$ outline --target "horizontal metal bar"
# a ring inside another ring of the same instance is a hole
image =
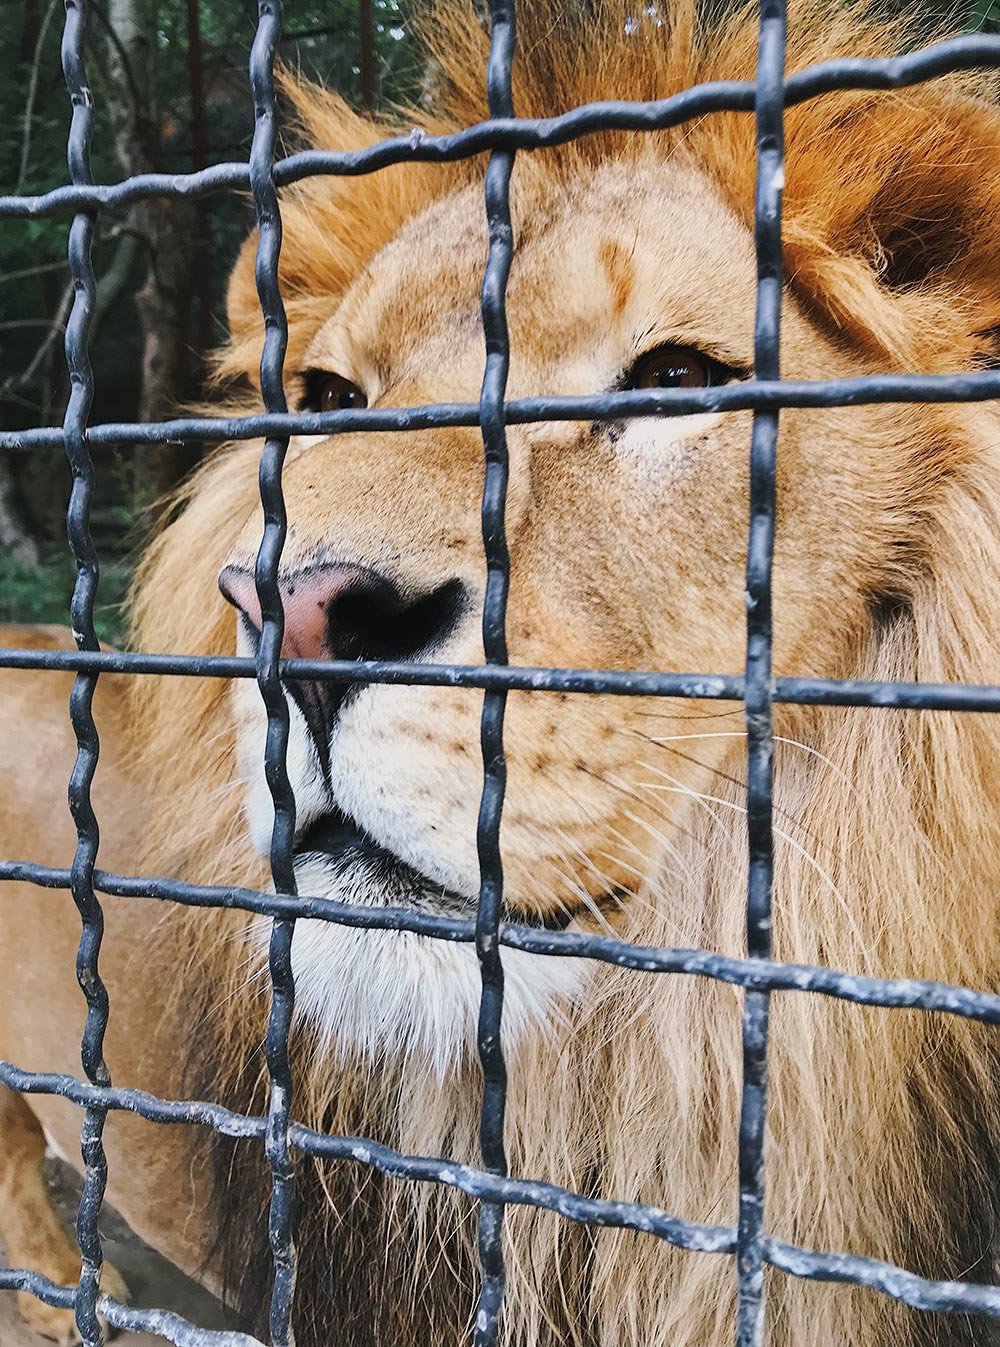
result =
[[[498,149],[533,150],[561,145],[579,137],[612,130],[657,131],[716,112],[752,112],[754,105],[754,83],[747,81],[709,82],[656,102],[617,100],[583,105],[557,117],[544,119],[494,118],[449,135],[428,136],[416,129],[409,135],[388,138],[358,152],[307,151],[276,162],[273,177],[279,187],[316,175],[356,176],[406,161],[450,162]],[[886,59],[844,58],[818,63],[790,76],[785,82],[785,106],[791,106],[842,89],[887,90],[901,88],[954,71],[1000,64],[1000,37],[983,33],[962,35],[905,55]],[[60,187],[36,196],[0,196],[0,218],[36,218],[98,208],[119,209],[154,196],[197,198],[222,190],[249,190],[249,164],[222,163],[190,174],[143,173],[112,185]]]
[[[381,661],[291,660],[280,663],[281,676],[287,680],[458,687],[553,693],[743,701],[744,677],[735,675],[518,666],[443,665]],[[989,713],[1000,713],[1000,685],[913,683],[780,677],[772,681],[772,700],[787,704]],[[114,651],[43,650],[0,646],[0,668],[55,672],[101,672],[142,676],[255,678],[255,663],[250,657],[194,655]]]
[[[861,1005],[947,1013],[979,1022],[1000,1025],[1000,995],[926,980],[861,977],[822,967],[758,959],[737,958],[702,950],[640,946],[624,940],[580,932],[554,931],[507,921],[500,926],[500,941],[503,946],[539,955],[588,959],[642,972],[703,977],[752,990],[808,992]],[[188,906],[242,910],[269,918],[302,918],[320,920],[354,929],[406,931],[454,943],[472,943],[475,936],[475,919],[444,917],[403,907],[368,907],[310,895],[269,894],[247,888],[201,885],[158,877],[124,876],[98,870],[93,877],[96,890],[114,896],[175,902]],[[70,870],[19,861],[1,861],[0,882],[24,882],[47,888],[69,888]]]
[[[388,1176],[407,1181],[439,1182],[481,1200],[537,1207],[553,1211],[568,1220],[591,1226],[632,1230],[653,1235],[678,1248],[694,1252],[729,1254],[735,1253],[735,1232],[731,1227],[693,1222],[674,1217],[658,1207],[631,1201],[585,1197],[552,1183],[504,1176],[442,1159],[405,1155],[373,1140],[324,1134],[299,1126],[292,1126],[292,1139],[299,1150],[312,1156],[351,1161],[372,1167]]]
[[[265,1347],[259,1339],[237,1331],[204,1329],[193,1324],[179,1315],[164,1310],[139,1308],[124,1304],[107,1295],[99,1295],[96,1302],[99,1315],[117,1330],[133,1334],[144,1333],[163,1338],[178,1347]],[[2,1268],[0,1272],[0,1291],[13,1290],[25,1292],[53,1308],[72,1310],[75,1305],[76,1288],[57,1285],[39,1272],[31,1270]]]
[[[294,1123],[289,1130],[292,1144],[305,1155],[363,1163],[399,1180],[440,1182],[478,1198],[546,1208],[574,1221],[611,1228],[626,1228],[652,1234],[676,1246],[699,1252],[733,1253],[736,1233],[729,1227],[707,1225],[676,1219],[661,1209],[637,1203],[583,1197],[557,1185],[530,1180],[503,1177],[444,1159],[403,1154],[368,1138],[328,1135]],[[142,1091],[93,1086],[68,1075],[25,1071],[0,1060],[0,1083],[22,1094],[56,1094],[80,1106],[132,1112],[156,1122],[180,1124],[200,1123],[237,1137],[264,1138],[267,1117],[240,1115],[221,1106],[199,1101],[166,1101]]]
[[[696,699],[741,700],[743,681],[741,676],[706,676],[680,673],[607,670],[559,669],[550,667],[437,665],[387,661],[282,660],[280,675],[287,680],[352,682],[519,690],[537,692],[612,694],[622,696],[668,696]],[[0,648],[0,668],[177,676],[236,678],[255,678],[254,659],[235,656],[200,656],[112,651],[89,652],[11,648]]]
[[[609,937],[504,924],[499,935],[503,945],[540,955],[591,959],[637,971],[698,976],[756,991],[789,991],[806,992],[873,1007],[936,1011],[990,1024],[1000,1024],[1000,995],[925,980],[860,977],[816,966],[726,956],[708,951],[639,946]]]
[[[735,1252],[736,1234],[734,1227],[684,1221],[648,1204],[585,1197],[554,1184],[516,1178],[504,1178],[445,1159],[403,1154],[368,1138],[327,1135],[294,1123],[290,1129],[290,1141],[302,1154],[363,1164],[402,1181],[442,1183],[480,1199],[548,1209],[576,1223],[647,1233],[685,1250],[730,1255]],[[919,1309],[1000,1316],[1000,1288],[924,1278],[879,1260],[842,1253],[820,1253],[765,1235],[765,1259],[779,1270],[804,1279],[841,1282],[876,1289]],[[207,1125],[234,1137],[263,1138],[267,1118],[241,1115],[218,1105],[201,1101],[165,1101],[141,1091],[90,1085],[67,1075],[28,1072],[0,1060],[0,1083],[23,1094],[56,1094],[80,1106],[132,1112],[156,1122]],[[175,1315],[156,1327],[142,1317],[163,1312],[135,1310],[103,1296],[98,1306],[111,1324],[134,1331],[158,1332],[180,1347],[256,1347],[257,1341],[244,1335],[180,1336],[192,1327]],[[0,1288],[25,1289],[59,1308],[72,1306],[73,1289],[57,1287],[34,1272],[0,1271]]]
[[[972,1283],[926,1279],[899,1267],[876,1259],[844,1253],[828,1254],[803,1249],[766,1235],[763,1241],[765,1261],[787,1274],[809,1280],[850,1284],[879,1291],[914,1308],[928,1311],[983,1315],[1000,1318],[1000,1288]]]
[[[270,918],[309,918],[361,929],[406,931],[452,942],[471,943],[474,937],[474,921],[439,916],[409,908],[360,906],[317,896],[267,893],[247,888],[202,885],[159,877],[124,876],[103,871],[95,871],[95,886],[100,892],[114,896],[175,902],[192,907],[240,910]],[[0,861],[0,882],[23,882],[50,889],[64,889],[69,887],[70,869],[23,861]]]
[[[127,1087],[97,1086],[64,1073],[28,1071],[0,1059],[0,1084],[17,1093],[27,1095],[50,1095],[63,1098],[82,1108],[97,1107],[134,1114],[154,1123],[169,1125],[203,1125],[232,1138],[241,1139],[262,1137],[266,1129],[267,1117],[241,1115],[219,1104],[203,1101],[168,1101],[142,1090]]]
[[[1000,686],[968,684],[903,683],[844,679],[845,680],[781,677],[773,681],[773,700],[787,704],[804,704],[826,706],[863,706],[878,708],[993,713],[1000,711]]]
[[[900,403],[969,403],[1000,399],[1000,369],[944,374],[885,374],[826,380],[751,380],[712,387],[601,392],[584,396],[540,396],[513,400],[503,405],[506,424],[525,424],[552,421],[606,422],[646,416],[687,415],[781,408],[831,408]],[[296,435],[325,436],[355,432],[396,432],[480,426],[480,407],[477,403],[437,403],[405,408],[373,407],[327,412],[257,413],[229,418],[191,417],[148,423],[105,423],[90,427],[85,435],[90,446],[239,441]],[[48,426],[0,432],[0,451],[18,453],[61,444],[61,427]]]

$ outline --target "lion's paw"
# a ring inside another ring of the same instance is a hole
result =
[[[18,1310],[30,1328],[37,1334],[64,1347],[77,1347],[82,1341],[73,1310],[53,1307],[26,1292],[18,1292]],[[102,1268],[100,1288],[102,1293],[128,1304],[129,1292],[124,1279],[114,1266],[106,1262]],[[99,1322],[106,1338],[114,1337],[116,1330],[100,1315]]]
[[[18,1310],[27,1324],[35,1333],[56,1343],[63,1347],[74,1347],[82,1341],[75,1320],[75,1315],[73,1309],[61,1309],[48,1305],[26,1292],[18,1292]]]

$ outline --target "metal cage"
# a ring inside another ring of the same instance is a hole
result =
[[[1000,687],[771,678],[771,576],[775,521],[775,468],[780,408],[1000,399],[1000,370],[942,376],[912,374],[802,382],[779,379],[784,108],[837,89],[896,89],[966,67],[1000,67],[1000,36],[964,35],[894,59],[831,59],[786,78],[784,0],[762,0],[756,80],[699,86],[656,103],[606,102],[540,121],[518,119],[510,97],[515,38],[514,0],[490,0],[489,120],[453,135],[399,137],[357,152],[308,151],[277,160],[273,69],[281,0],[262,0],[249,66],[256,125],[248,163],[223,163],[187,175],[146,174],[103,187],[93,184],[89,166],[92,102],[82,55],[87,0],[66,0],[62,64],[73,108],[67,154],[71,183],[41,196],[0,197],[0,219],[70,215],[69,262],[75,294],[64,343],[72,388],[62,425],[0,434],[0,449],[14,453],[63,444],[74,476],[67,526],[77,574],[71,609],[77,652],[0,649],[0,667],[76,671],[70,711],[79,751],[69,793],[79,841],[70,869],[3,860],[0,878],[71,891],[83,924],[76,971],[88,1005],[81,1052],[85,1079],[30,1072],[0,1061],[0,1082],[18,1092],[59,1094],[81,1108],[85,1181],[76,1225],[83,1266],[77,1288],[61,1288],[31,1269],[0,1270],[0,1289],[21,1289],[53,1306],[73,1308],[86,1347],[101,1343],[98,1313],[119,1330],[160,1333],[179,1347],[252,1347],[246,1334],[202,1330],[171,1312],[135,1309],[98,1292],[103,1250],[97,1227],[107,1176],[101,1133],[109,1110],[126,1109],[154,1122],[191,1122],[264,1144],[273,1180],[269,1228],[274,1267],[269,1329],[274,1347],[290,1347],[295,1261],[292,1212],[294,1152],[364,1163],[399,1179],[453,1185],[478,1201],[481,1286],[474,1330],[477,1347],[497,1343],[504,1290],[501,1232],[506,1204],[543,1206],[571,1221],[638,1231],[685,1249],[731,1257],[738,1286],[736,1343],[746,1347],[763,1342],[763,1269],[870,1288],[922,1309],[1000,1317],[1000,1287],[930,1280],[871,1258],[794,1247],[765,1233],[763,1211],[769,1005],[773,991],[829,996],[868,1005],[933,1010],[1000,1025],[1000,996],[935,983],[855,977],[826,968],[776,963],[771,956],[773,702],[1000,713]],[[755,114],[757,131],[755,367],[752,380],[728,386],[505,400],[509,353],[504,296],[513,253],[508,193],[515,155],[611,128],[654,131],[723,110]],[[504,528],[507,459],[505,425],[537,421],[600,419],[752,409],[745,676],[518,667],[507,664],[505,620],[509,567]],[[749,876],[746,907],[747,957],[731,958],[704,951],[639,947],[614,938],[501,923],[500,824],[505,785],[503,730],[506,693],[512,689],[742,701],[748,746]],[[500,947],[606,961],[625,968],[719,979],[745,989],[738,1226],[695,1224],[640,1203],[591,1198],[508,1173],[503,1141],[506,1077],[499,1032],[504,999]],[[484,192],[490,248],[481,293],[487,360],[479,403],[289,414],[281,382],[287,332],[277,275],[281,233],[278,187],[314,174],[358,175],[407,160],[449,161],[489,150]],[[486,582],[483,667],[375,661],[280,661],[284,619],[276,577],[286,531],[281,468],[290,435],[479,425],[487,458],[482,516]],[[283,677],[482,688],[483,790],[478,829],[481,887],[475,922],[392,908],[369,909],[297,894],[292,863],[295,805],[285,768],[288,720]],[[478,1041],[483,1077],[480,1169],[396,1152],[363,1138],[323,1135],[293,1122],[288,1040],[294,1000],[290,953],[295,921],[304,917],[372,929],[396,929],[475,945],[483,975]],[[88,327],[96,295],[90,248],[97,213],[153,196],[197,197],[250,187],[260,228],[255,278],[267,333],[260,370],[265,413],[232,419],[190,418],[152,424],[87,424],[94,388],[88,357]],[[96,869],[98,832],[90,795],[99,745],[91,705],[97,678],[104,672],[257,679],[269,719],[264,761],[275,809],[271,862],[275,893],[219,888]],[[259,484],[265,524],[255,572],[264,628],[256,659],[100,651],[92,620],[99,564],[88,526],[94,479],[91,445],[259,439],[265,437]],[[165,1100],[113,1086],[101,1050],[110,1007],[98,968],[103,921],[98,893],[192,905],[233,907],[273,918],[270,949],[271,1009],[265,1050],[271,1088],[267,1116],[242,1116],[214,1103]]]

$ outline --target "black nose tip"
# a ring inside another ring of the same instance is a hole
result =
[[[464,606],[462,583],[455,579],[418,595],[407,595],[390,577],[354,564],[328,564],[293,573],[278,580],[285,617],[285,636],[281,654],[286,658],[405,660],[445,640]],[[219,577],[221,591],[243,614],[253,628],[260,630],[260,608],[252,573],[240,568],[227,566]]]

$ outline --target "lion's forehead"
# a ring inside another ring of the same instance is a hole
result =
[[[690,167],[649,159],[627,165],[608,165],[585,179],[562,181],[536,169],[513,195],[515,252],[507,293],[507,314],[512,346],[512,390],[546,377],[546,385],[568,393],[592,386],[594,361],[602,374],[614,374],[621,355],[650,336],[716,347],[736,361],[747,362],[752,349],[754,258],[751,234],[729,211],[707,181]],[[446,394],[467,395],[482,375],[480,293],[488,243],[483,191],[473,186],[439,201],[403,227],[392,242],[373,259],[312,344],[312,363],[368,367],[388,382],[433,372]],[[584,388],[575,389],[572,370],[585,359]]]

